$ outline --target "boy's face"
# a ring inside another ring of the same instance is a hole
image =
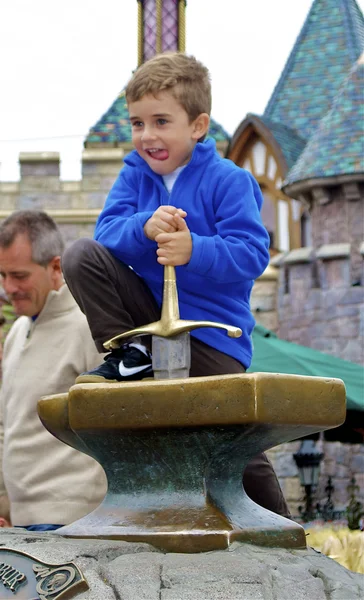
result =
[[[130,102],[128,106],[132,129],[132,141],[137,151],[155,173],[165,175],[171,173],[177,168],[188,163],[197,142],[207,132],[209,124],[209,118],[207,114],[203,113],[190,123],[186,111],[168,91],[162,91],[155,97],[149,94],[134,102]]]

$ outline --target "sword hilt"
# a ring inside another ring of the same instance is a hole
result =
[[[178,297],[175,270],[174,266],[164,266],[164,279],[163,300],[160,320],[146,325],[141,326],[127,332],[122,333],[105,342],[103,345],[106,350],[111,350],[119,348],[124,339],[136,336],[150,335],[169,338],[202,327],[212,327],[226,330],[229,337],[237,338],[243,334],[241,328],[215,322],[205,321],[180,320]]]

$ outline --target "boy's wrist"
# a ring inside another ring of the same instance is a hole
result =
[[[155,234],[154,237],[150,227],[150,222],[151,218],[149,219],[148,219],[144,225],[143,230],[146,237],[151,240],[154,241],[155,237]]]

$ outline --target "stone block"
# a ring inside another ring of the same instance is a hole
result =
[[[283,295],[281,299],[280,304],[285,307],[290,306],[291,306],[291,295],[288,293],[287,293]]]
[[[364,361],[364,341],[363,336],[353,339],[349,339],[346,344],[341,344],[340,348],[340,352],[341,353],[337,354],[339,358],[362,365]]]
[[[335,488],[333,496],[334,505],[337,506],[342,505],[347,507],[348,501],[348,495],[347,488],[350,482],[350,477],[346,477],[348,478],[343,478],[335,480]]]
[[[364,472],[364,456],[360,454],[359,454],[352,456],[350,467],[353,473],[363,474]]]
[[[296,477],[289,477],[281,478],[280,481],[282,488],[283,493],[287,501],[292,502],[290,501],[299,502],[302,500],[303,495],[303,491],[298,476]]]
[[[278,477],[282,478],[293,477],[297,477],[298,473],[296,464],[293,458],[293,454],[285,452],[277,452],[274,456],[273,462],[275,471]]]
[[[270,312],[259,312],[254,314],[257,323],[270,330],[276,332],[278,328],[278,320],[277,313],[274,311]]]
[[[42,202],[43,199],[36,194],[29,193],[27,194],[20,194],[17,201],[16,210],[44,210],[44,202]]]
[[[343,305],[353,304],[364,304],[364,286],[349,286],[341,297],[339,303]]]
[[[303,247],[292,250],[285,255],[282,261],[284,265],[291,265],[303,263],[308,263],[312,261],[314,257],[314,252],[313,247]]]
[[[104,205],[107,195],[107,193],[98,190],[96,191],[83,192],[81,196],[85,205],[85,207],[90,208],[99,209],[101,210]]]
[[[294,520],[299,522],[300,517],[298,516],[300,515],[299,508],[303,506],[303,496],[302,496],[300,501],[297,501],[287,500],[288,507],[293,519]]]
[[[5,211],[10,213],[14,210],[16,205],[17,195],[13,194],[2,194],[0,189],[0,201],[1,213],[4,213]]]
[[[275,301],[275,297],[271,295],[261,296],[262,295],[257,296],[253,293],[251,297],[251,309],[254,311],[263,312],[274,311],[276,303]]]
[[[252,291],[252,295],[257,296],[276,295],[277,289],[277,285],[276,281],[267,281],[257,280],[254,284]]]
[[[326,453],[321,467],[321,477],[330,477],[328,476],[334,477],[336,473],[336,461],[332,459],[326,457]]]
[[[20,182],[20,193],[29,192],[41,192],[45,193],[57,191],[61,190],[61,182],[58,176],[50,176],[34,175],[32,174],[27,177],[22,179]]]
[[[79,224],[73,224],[67,223],[69,224],[60,224],[60,229],[63,236],[65,242],[65,246],[68,247],[77,239],[83,237],[93,238],[94,225],[88,224],[83,225]]]
[[[299,565],[290,565],[286,564],[280,566],[280,570],[272,574],[272,583],[273,593],[272,597],[281,600],[311,600],[327,600],[327,596],[325,591],[325,587],[321,579],[312,575],[307,578],[307,572],[304,572]]]
[[[340,317],[352,317],[356,318],[360,316],[360,307],[358,304],[354,305],[337,305],[335,308],[335,316]],[[364,301],[364,295],[363,297],[363,303]]]
[[[321,308],[322,304],[322,294],[321,290],[314,288],[309,290],[306,300],[305,306],[306,310]]]
[[[327,289],[340,286],[345,286],[349,287],[351,284],[351,279],[350,258],[339,258],[331,260],[318,261],[318,272],[320,287],[323,289]]]
[[[312,268],[311,264],[307,263],[302,263],[304,264],[298,263],[300,264],[293,264],[289,265],[289,284],[290,286],[296,282],[301,282],[302,286],[306,288],[312,288]]]
[[[282,252],[277,254],[271,258],[270,263],[273,267],[280,267],[288,253],[289,252]]]
[[[322,291],[322,307],[325,312],[333,307],[335,308],[337,305],[342,304],[345,299],[345,297],[348,293],[350,288],[346,286],[338,286],[331,289],[327,289]]]
[[[33,153],[20,153],[19,158],[20,167],[21,183],[27,184],[27,182],[21,181],[32,177],[39,178],[37,177],[46,178],[59,178],[60,174],[60,155],[56,152],[35,152]]]
[[[340,342],[334,338],[330,338],[324,335],[317,337],[311,337],[311,342],[310,346],[312,348],[328,354],[337,355],[337,351],[340,346]]]
[[[81,181],[61,181],[61,191],[68,193],[72,193],[76,194],[81,191]]]
[[[316,257],[319,259],[333,261],[331,260],[342,258],[348,258],[350,255],[350,243],[337,243],[333,244],[326,244],[321,246],[316,252]]]
[[[337,318],[325,323],[325,334],[327,337],[342,338],[357,338],[358,334],[359,323],[359,319],[351,319],[348,317]]]
[[[100,183],[100,177],[98,176],[90,176],[82,179],[81,186],[82,191],[87,192],[100,191],[101,186]]]
[[[18,181],[10,182],[4,181],[0,181],[0,193],[3,194],[15,194],[19,193],[19,183]]]
[[[88,207],[84,205],[82,194],[78,192],[76,192],[71,194],[71,208],[75,210],[80,210],[87,209]]]

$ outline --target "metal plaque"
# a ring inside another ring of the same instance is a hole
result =
[[[15,600],[68,600],[74,598],[78,593],[88,590],[88,585],[80,569],[73,563],[67,563],[59,565],[45,563],[23,552],[6,548],[0,548],[0,600],[6,600],[11,598]]]

